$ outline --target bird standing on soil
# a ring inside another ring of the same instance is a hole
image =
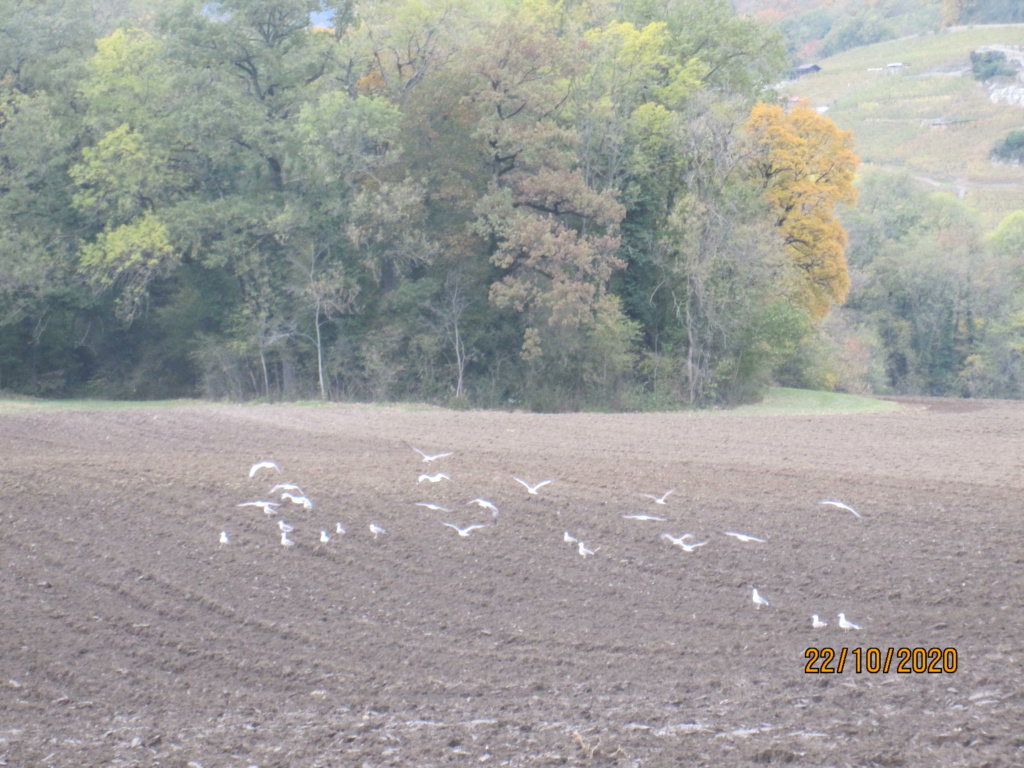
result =
[[[432,483],[436,483],[445,480],[452,480],[449,476],[443,473],[439,473],[434,475],[429,475],[425,473],[419,476],[416,482],[418,485],[425,481],[428,481]]]
[[[293,547],[295,544],[295,542],[288,538],[288,531],[282,531],[281,538],[281,544],[286,547]]]
[[[847,620],[844,613],[838,613],[839,624],[840,628],[844,630],[849,630],[853,629],[858,630],[862,628],[858,625],[853,623]]]
[[[339,534],[345,534],[346,531],[341,522],[337,522],[336,525],[336,533]]]
[[[759,609],[761,605],[770,606],[770,602],[765,598],[759,594],[757,588],[752,588],[752,599],[755,607]]]
[[[765,540],[753,536],[732,532],[725,532],[724,536],[725,535],[736,538],[743,542],[754,542],[765,543]]]
[[[857,518],[863,518],[863,516],[851,507],[841,502],[829,500],[825,500],[820,502],[820,504],[833,506],[850,512],[854,514]]]
[[[595,551],[588,549],[583,541],[578,541],[578,553],[583,557],[591,556],[595,554]]]
[[[532,486],[525,481],[517,477],[512,478],[523,485],[531,495],[538,495],[539,489],[546,485],[554,481],[552,480],[546,480]]]
[[[249,478],[252,479],[260,469],[273,469],[280,473],[281,471],[277,464],[271,461],[263,461],[257,463],[252,466],[249,472]]]
[[[453,529],[453,530],[457,531],[460,537],[469,537],[473,530],[489,527],[486,525],[478,524],[469,526],[469,527],[463,529],[453,524],[446,522],[442,523],[442,524]]]
[[[386,533],[385,529],[372,523],[368,526],[375,540],[378,538],[378,535]]]
[[[819,629],[823,628],[827,626],[827,622],[820,620],[818,615],[814,614],[812,617],[812,627],[815,629]]]
[[[435,460],[453,455],[454,452],[447,452],[434,455],[430,455],[423,451],[411,445],[408,446],[422,456],[424,462],[431,462]]]
[[[563,541],[567,543],[572,544],[578,543],[578,539],[574,538],[568,531],[564,531]]]
[[[320,532],[320,542],[324,544],[329,543],[330,537],[325,529]]]
[[[229,537],[227,531],[222,531],[219,538],[220,546],[222,547],[225,545],[229,544]]]
[[[293,531],[294,527],[281,520],[278,521],[278,526],[281,531],[286,534]]]
[[[687,539],[695,538],[694,534],[685,534],[678,538],[674,537],[667,533],[663,533],[660,538],[664,539],[688,552],[692,552],[698,547],[706,545],[707,541],[703,542],[687,543]]]
[[[666,505],[666,500],[669,495],[673,493],[677,489],[673,488],[665,492],[661,497],[657,497],[652,494],[639,494],[643,497],[651,499],[657,504],[662,505]]]

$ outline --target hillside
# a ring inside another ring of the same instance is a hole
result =
[[[987,155],[996,141],[1024,123],[1024,107],[994,102],[988,97],[993,83],[981,84],[971,75],[970,52],[984,45],[1024,45],[1024,24],[985,27],[963,28],[857,48],[818,62],[822,70],[782,87],[783,97],[803,97],[828,114],[841,128],[854,131],[857,151],[865,165],[903,169],[938,189],[957,194],[980,213],[987,228],[993,228],[1007,213],[1024,207],[1024,168],[990,163]],[[887,65],[901,62],[904,66],[894,71]]]

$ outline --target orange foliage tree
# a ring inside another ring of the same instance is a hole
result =
[[[825,317],[832,305],[844,303],[850,284],[845,255],[846,233],[834,211],[839,202],[854,203],[857,197],[853,182],[859,159],[853,150],[852,131],[841,131],[832,121],[802,102],[787,112],[781,106],[759,103],[753,108],[747,127],[755,148],[755,172],[763,181],[765,194],[773,209],[788,255],[801,272],[800,299],[815,319]]]

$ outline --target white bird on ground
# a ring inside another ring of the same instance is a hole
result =
[[[281,496],[282,501],[286,499],[297,505],[301,505],[307,511],[313,510],[313,504],[306,496],[296,496],[285,491]]]
[[[288,538],[288,531],[282,531],[281,538],[281,544],[286,547],[291,547],[295,545],[295,542]]]
[[[514,477],[515,480],[524,486],[530,495],[538,495],[539,489],[554,481],[552,480],[546,480],[532,486],[525,481],[517,477]]]
[[[276,484],[270,491],[270,493],[275,493],[279,491],[293,491],[300,495],[305,495],[301,488],[294,484]]]
[[[815,629],[819,629],[823,628],[827,626],[827,622],[820,620],[818,615],[812,615],[812,627]]]
[[[770,602],[765,598],[761,596],[756,588],[752,588],[752,599],[755,607],[759,609],[761,605],[770,606]]]
[[[419,476],[416,482],[420,484],[425,481],[428,481],[432,483],[436,483],[442,480],[452,480],[449,476],[443,473],[439,473],[434,475],[429,475],[424,473]]]
[[[273,469],[280,473],[281,471],[277,464],[271,461],[263,461],[253,465],[249,472],[249,478],[252,479],[260,469]]]
[[[386,533],[385,529],[372,523],[368,526],[375,539],[377,539],[378,535]]]
[[[497,519],[499,512],[498,508],[494,504],[487,500],[481,498],[477,498],[467,503],[467,505],[476,505],[491,512],[495,520]]]
[[[227,531],[222,531],[219,538],[220,546],[223,546],[229,544],[229,537]]]
[[[754,542],[765,543],[765,540],[753,536],[732,532],[725,532],[725,535],[733,537],[743,542]]]
[[[320,542],[325,544],[330,541],[330,537],[325,529],[320,532]]]
[[[664,539],[681,548],[688,552],[692,552],[698,547],[706,545],[707,541],[703,542],[687,543],[687,539],[695,538],[694,534],[684,534],[683,536],[676,538],[667,533],[663,533],[660,538]]]
[[[568,531],[564,531],[563,541],[570,544],[574,544],[578,542],[578,539],[574,538]]]
[[[460,537],[469,537],[473,530],[489,527],[486,525],[478,524],[469,526],[469,527],[463,529],[451,523],[446,522],[442,524],[458,532]]]
[[[336,533],[339,534],[343,534],[345,533],[345,529],[342,524],[341,522],[337,522],[336,525]]]
[[[820,502],[820,504],[833,506],[850,512],[859,518],[863,518],[863,516],[851,507],[841,502],[829,500],[825,500]]]
[[[858,630],[862,627],[847,620],[844,613],[838,613],[839,624],[840,628],[844,630],[849,630],[854,629]]]
[[[677,489],[674,488],[667,491],[660,497],[655,496],[652,494],[639,494],[643,497],[651,499],[657,504],[662,505],[666,505],[666,498]]]
[[[594,555],[595,551],[588,549],[583,541],[578,541],[578,550],[579,554],[585,558],[588,556]]]
[[[238,507],[244,507],[253,506],[260,507],[263,511],[263,512],[269,516],[275,514],[276,508],[281,505],[278,503],[266,501],[255,501],[253,502],[248,502],[235,505]]]
[[[434,455],[430,455],[420,449],[410,445],[408,446],[422,456],[424,462],[431,462],[435,460],[453,455],[454,452],[447,452]]]
[[[294,527],[288,524],[282,520],[279,520],[278,523],[279,528],[282,532],[287,533],[294,531]]]
[[[449,512],[452,510],[430,503],[419,502],[414,505],[419,506],[435,511]]]
[[[657,521],[664,522],[667,520],[664,518],[655,516],[640,514],[631,514],[629,515],[621,515],[625,519],[630,519],[642,521]]]

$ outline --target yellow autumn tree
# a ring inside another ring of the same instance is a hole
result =
[[[838,203],[855,203],[856,193],[853,182],[859,159],[853,150],[852,132],[841,130],[828,118],[801,102],[787,111],[779,106],[759,103],[753,109],[746,128],[754,143],[756,172],[763,181],[765,194],[773,209],[788,254],[803,276],[800,299],[815,319],[825,317],[833,304],[842,304],[851,286],[844,252],[848,238],[835,212]]]

